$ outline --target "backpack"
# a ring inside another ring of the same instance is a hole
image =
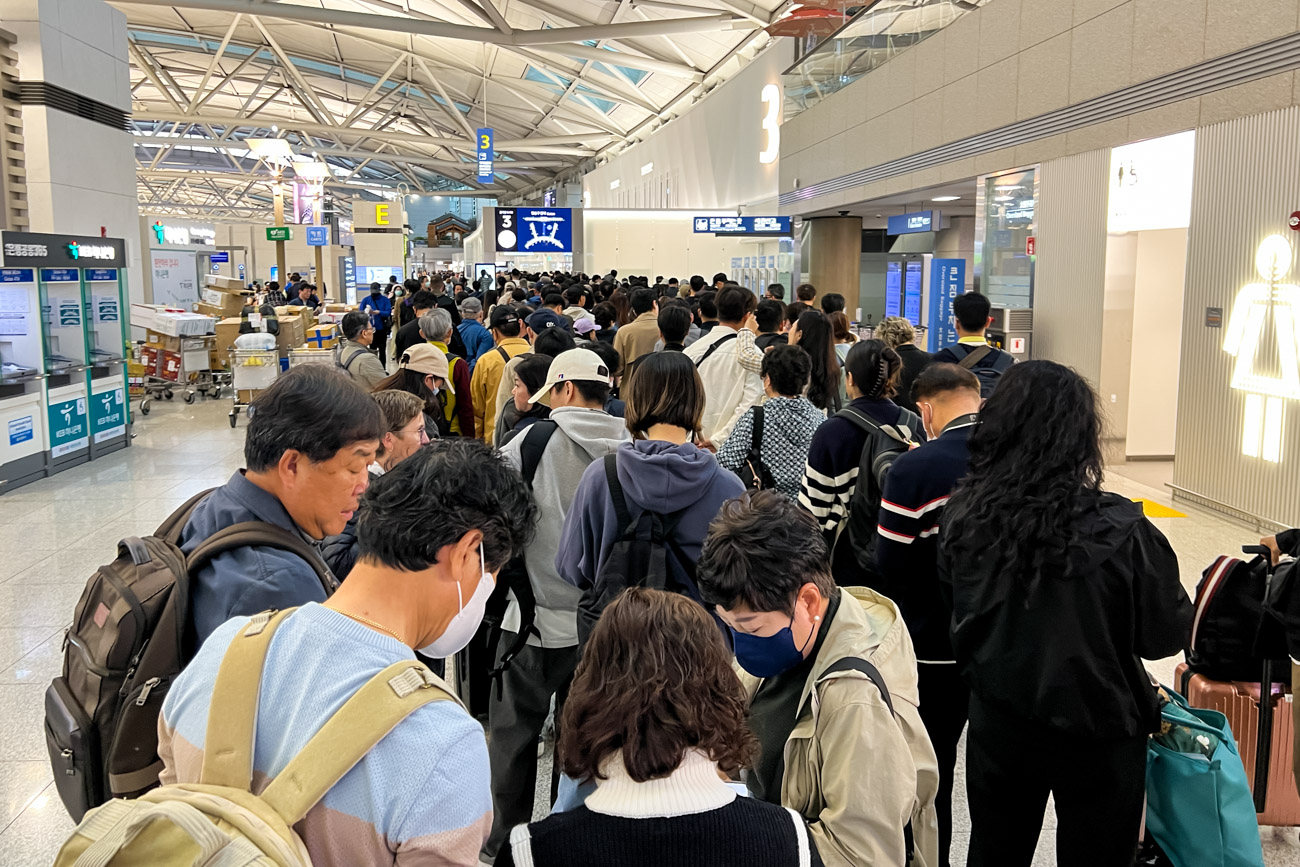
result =
[[[357,358],[370,351],[365,348],[361,348],[357,349],[348,357],[346,361],[342,360],[341,352],[342,348],[341,346],[336,354],[335,359],[337,366],[347,373],[351,377],[351,367]]]
[[[279,330],[278,316],[274,306],[267,304],[263,304],[259,307],[251,304],[241,308],[239,334],[262,332],[272,335],[279,335]],[[254,315],[260,317],[260,324],[265,327],[254,326],[252,318]]]
[[[982,398],[987,399],[993,392],[1004,370],[997,367],[995,358],[993,364],[977,367],[981,361],[998,350],[987,344],[983,344],[967,351],[964,357],[958,362],[958,366],[972,372],[979,379]]]
[[[679,593],[699,601],[700,597],[695,585],[695,562],[683,551],[674,534],[685,510],[663,515],[646,510],[633,522],[617,473],[617,452],[604,457],[605,476],[617,523],[615,539],[600,566],[595,583],[584,591],[577,608],[577,628],[579,648],[583,647],[601,613],[624,590],[631,587],[645,587]]]
[[[913,446],[912,431],[921,428],[919,416],[902,407],[898,422],[891,425],[882,425],[851,405],[835,414],[834,418],[842,418],[867,434],[860,458],[857,479],[850,503],[844,532],[860,567],[870,573],[876,573],[875,552],[879,509],[885,480],[894,461]]]
[[[118,543],[117,558],[91,575],[76,608],[72,626],[65,634],[63,674],[52,682],[45,695],[45,735],[57,792],[72,818],[79,822],[88,810],[116,797],[137,797],[157,786],[162,763],[157,753],[157,718],[169,688],[195,651],[187,637],[190,622],[191,576],[214,556],[244,546],[272,547],[293,553],[312,565],[329,595],[335,587],[334,579],[314,548],[284,529],[260,522],[244,522],[221,529],[186,556],[179,547],[179,538],[195,507],[211,492],[205,490],[180,507],[151,536],[126,538]]]
[[[501,695],[503,675],[511,666],[514,658],[524,649],[530,636],[541,636],[535,624],[536,600],[522,553],[510,560],[500,572],[493,592],[486,605],[483,623],[488,629],[486,647],[490,666],[489,679],[496,682],[498,699]],[[558,429],[558,423],[548,418],[531,424],[532,431],[520,432],[524,438],[520,448],[521,474],[525,482],[531,489],[542,456],[551,438]],[[497,649],[504,632],[503,624],[512,593],[519,606],[520,621],[518,630],[498,663]]]
[[[1265,656],[1279,660],[1278,670],[1290,670],[1289,665],[1282,665],[1287,655],[1284,641],[1278,646],[1256,649],[1265,621],[1266,598],[1269,594],[1269,562],[1263,555],[1247,560],[1220,555],[1204,570],[1195,594],[1193,624],[1185,654],[1190,670],[1214,680],[1258,682]]]
[[[266,654],[274,631],[295,609],[259,614],[233,639],[222,661],[212,694],[200,782],[163,786],[133,801],[113,800],[89,813],[63,845],[54,867],[100,867],[107,864],[200,865],[239,867],[310,867],[308,850],[293,829],[320,799],[380,741],[413,711],[436,700],[453,700],[440,679],[414,659],[395,663],[373,676],[333,715],[259,795],[252,795],[253,751],[260,686]]]
[[[736,472],[749,491],[775,490],[776,484],[761,455],[764,421],[763,405],[754,406],[751,436],[751,444],[744,463]]]

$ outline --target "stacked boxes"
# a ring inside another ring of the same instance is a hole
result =
[[[305,345],[310,349],[333,349],[339,345],[341,338],[340,327],[334,324],[324,323],[307,328]]]

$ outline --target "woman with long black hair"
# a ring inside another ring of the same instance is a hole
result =
[[[1126,867],[1133,863],[1142,818],[1147,740],[1160,723],[1156,694],[1141,660],[1167,657],[1186,647],[1192,611],[1171,546],[1132,500],[1102,490],[1101,422],[1095,393],[1079,373],[1053,362],[1037,361],[1014,365],[1003,375],[969,440],[970,471],[951,496],[943,514],[938,565],[941,583],[953,606],[953,642],[958,666],[971,691],[966,774],[972,824],[969,867],[1030,865],[1049,793],[1056,799],[1058,863],[1064,867]]]
[[[823,313],[811,310],[801,314],[789,334],[789,344],[801,346],[811,358],[812,368],[806,396],[811,403],[829,416],[842,408],[841,393],[841,366],[837,352],[831,323]]]

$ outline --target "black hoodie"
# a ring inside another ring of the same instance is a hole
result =
[[[988,539],[974,554],[955,550],[945,537],[937,558],[941,585],[953,604],[953,648],[963,677],[977,697],[1007,713],[1087,739],[1131,737],[1155,731],[1160,721],[1156,696],[1141,660],[1166,658],[1186,648],[1194,608],[1181,583],[1176,555],[1163,535],[1144,517],[1141,506],[1114,493],[1094,494],[1078,515],[1080,541],[1068,554],[1072,569],[1068,578],[1058,569],[1026,583],[993,571],[1000,540]],[[1015,517],[1009,515],[1004,527],[1014,533]]]

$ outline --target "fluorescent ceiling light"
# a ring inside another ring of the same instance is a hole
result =
[[[653,161],[649,163],[645,164],[641,167],[640,172],[642,176],[646,175],[652,172],[654,167]]]
[[[1002,202],[1009,201],[1013,201],[1015,197],[1008,195],[1002,195],[994,197],[994,201]]]
[[[931,199],[931,201],[936,202],[948,202],[960,200],[961,196],[938,196]]]
[[[619,188],[621,183],[620,180],[617,179],[610,182],[609,187],[610,190],[615,190]]]

